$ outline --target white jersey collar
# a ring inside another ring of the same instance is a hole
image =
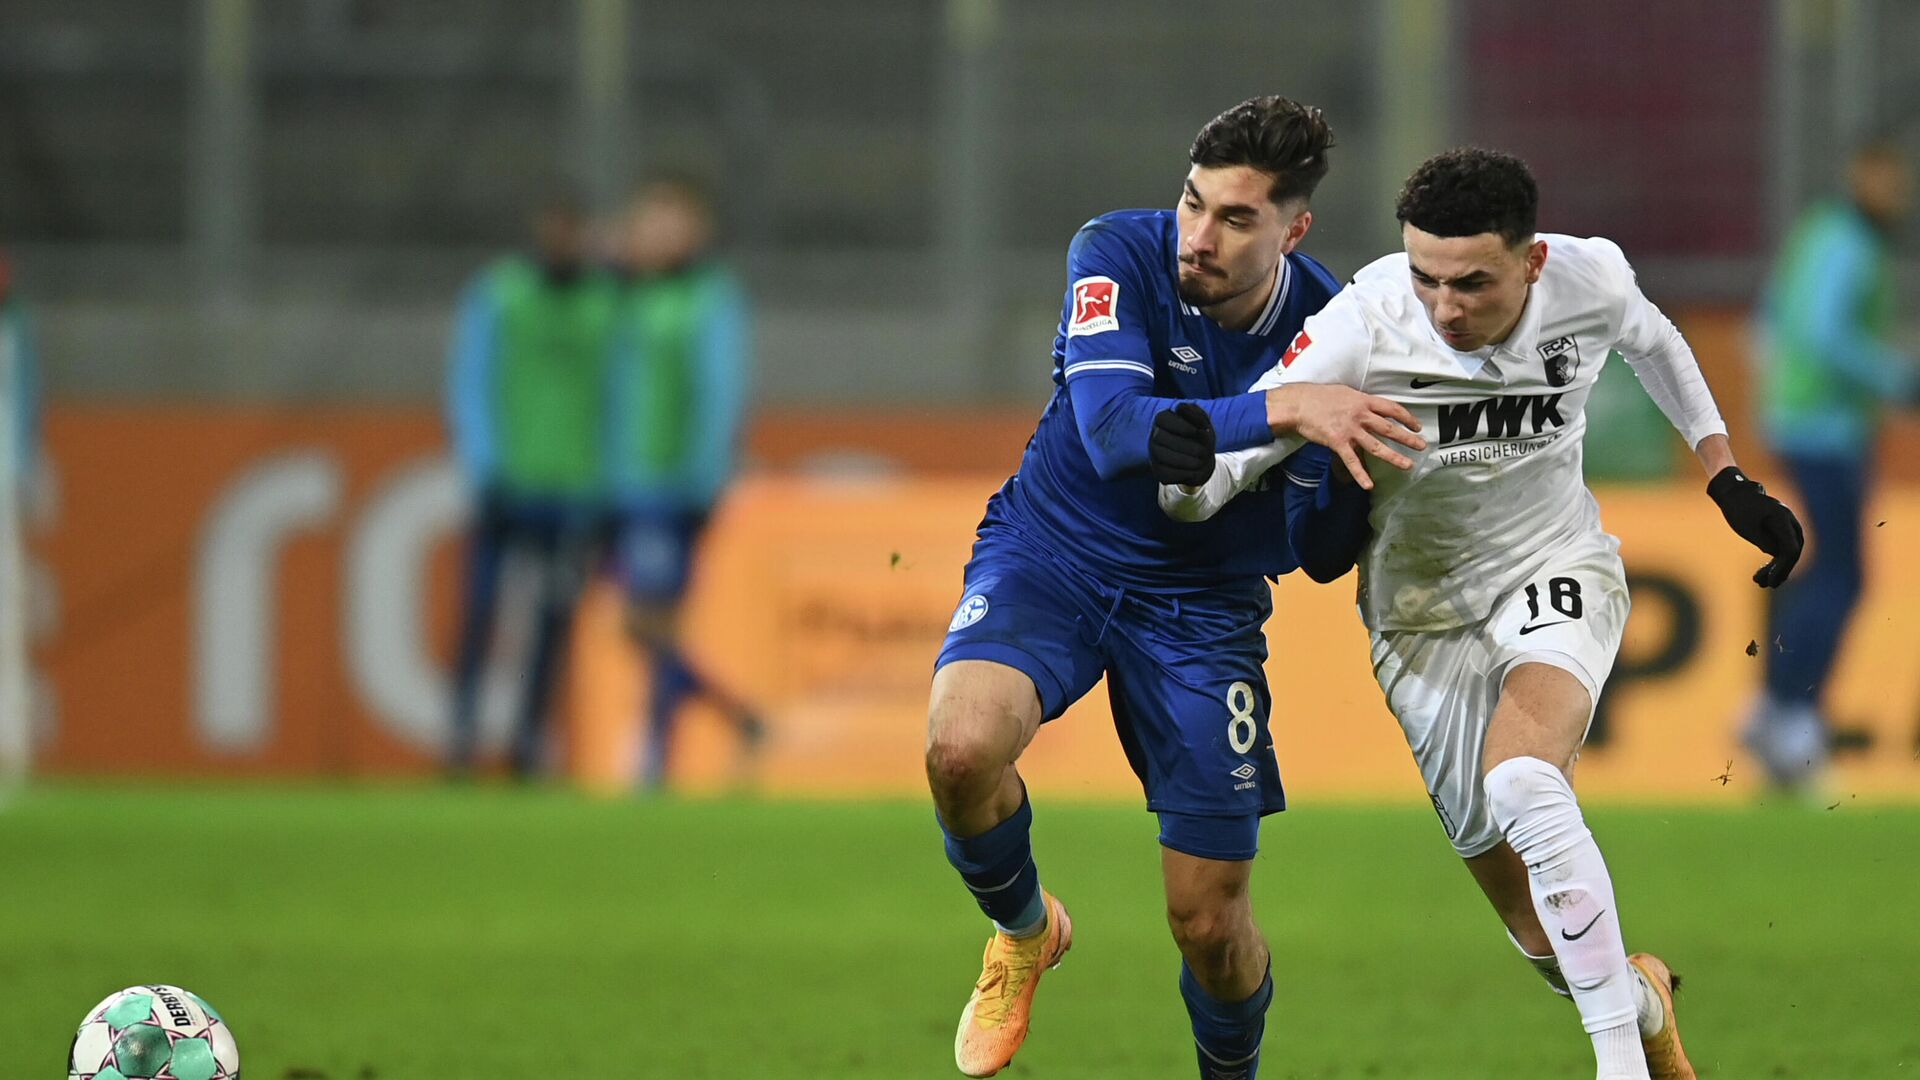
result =
[[[1524,362],[1532,358],[1538,342],[1542,320],[1542,311],[1545,305],[1544,299],[1541,295],[1541,283],[1537,282],[1530,286],[1520,319],[1505,341],[1496,348],[1496,352],[1503,351]]]

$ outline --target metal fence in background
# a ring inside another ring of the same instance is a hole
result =
[[[24,285],[45,310],[52,389],[61,396],[426,402],[435,396],[448,309],[462,278],[492,252],[520,241],[530,197],[567,176],[609,210],[642,168],[688,167],[716,181],[731,247],[760,299],[762,394],[777,401],[1007,401],[1043,394],[1065,242],[1079,222],[1108,208],[1172,203],[1191,135],[1213,113],[1254,92],[1281,92],[1324,106],[1341,138],[1309,247],[1343,273],[1397,243],[1389,207],[1400,178],[1423,155],[1457,140],[1492,143],[1528,156],[1544,181],[1548,227],[1619,238],[1663,302],[1744,302],[1787,213],[1832,181],[1844,146],[1861,131],[1920,127],[1920,74],[1906,59],[1920,42],[1920,5],[1870,0],[1708,0],[1544,6],[1522,0],[1204,0],[1172,7],[1154,0],[818,0],[799,6],[771,0],[198,0],[10,0],[0,18],[0,238],[18,252]]]

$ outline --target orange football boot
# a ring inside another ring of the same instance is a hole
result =
[[[997,931],[986,946],[981,974],[961,1018],[955,1042],[955,1060],[961,1072],[970,1077],[992,1077],[1010,1063],[1028,1035],[1033,997],[1043,971],[1057,966],[1071,945],[1072,925],[1065,907],[1043,888],[1042,893],[1047,923],[1045,931],[1019,940]]]
[[[1656,992],[1664,1013],[1664,1024],[1657,1034],[1643,1039],[1643,1045],[1651,1077],[1655,1080],[1697,1080],[1697,1075],[1684,1052],[1677,1029],[1674,995],[1681,981],[1660,958],[1647,953],[1636,953],[1629,957],[1629,962],[1645,976]]]

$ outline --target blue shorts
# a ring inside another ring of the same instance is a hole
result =
[[[1044,549],[1008,525],[984,525],[965,571],[964,591],[935,667],[957,660],[987,660],[1012,667],[1030,676],[1039,692],[1045,722],[1057,717],[1106,675],[1116,728],[1130,764],[1144,786],[1148,808],[1161,816],[1163,845],[1201,858],[1250,860],[1256,851],[1259,819],[1286,806],[1268,723],[1270,703],[1264,672],[1267,647],[1262,628],[1271,610],[1271,591],[1261,578],[1201,592],[1165,595],[1112,587],[1071,561]]]
[[[679,604],[690,584],[697,547],[709,515],[702,511],[650,510],[630,510],[620,514],[614,526],[613,555],[616,573],[631,601],[670,606]]]

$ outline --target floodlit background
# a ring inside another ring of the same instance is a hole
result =
[[[1431,152],[1467,141],[1518,152],[1537,171],[1545,230],[1615,238],[1698,351],[1750,472],[1803,506],[1756,425],[1751,309],[1794,219],[1843,185],[1848,149],[1876,134],[1920,160],[1920,5],[1900,0],[1707,0],[1546,5],[1517,0],[888,0],[7,0],[0,4],[0,248],[37,343],[41,447],[0,509],[8,559],[0,650],[0,747],[13,793],[0,830],[0,981],[30,1017],[0,1049],[6,1075],[55,1075],[71,1022],[121,984],[179,981],[222,1006],[259,1076],[666,1075],[942,1076],[980,927],[941,857],[919,770],[926,684],[983,500],[1010,472],[1047,399],[1068,238],[1105,210],[1173,204],[1197,128],[1242,98],[1276,92],[1323,107],[1339,139],[1305,248],[1343,276],[1399,244],[1391,203],[1405,173]],[[1835,767],[1806,793],[1771,800],[1738,739],[1770,648],[1753,553],[1727,532],[1678,440],[1619,365],[1594,401],[1589,466],[1637,589],[1634,622],[1581,771],[1630,914],[1688,976],[1710,1075],[1903,1076],[1920,1066],[1911,1025],[1920,938],[1902,937],[1919,787],[1920,424],[1894,409],[1873,461],[1863,596],[1828,694]],[[527,791],[499,777],[538,589],[509,574],[476,776],[442,784],[472,489],[451,464],[441,411],[460,291],[489,260],[526,244],[536,199],[570,184],[609,244],[636,182],[664,170],[701,177],[712,189],[721,252],[749,295],[755,344],[743,469],[708,530],[687,610],[687,650],[765,724],[755,748],[710,705],[683,715],[661,798],[632,795],[650,765],[642,708],[654,675],[625,640],[615,588],[589,584],[560,671],[542,783]],[[1276,736],[1295,811],[1268,824],[1260,902],[1279,956],[1300,971],[1269,1041],[1268,1076],[1574,1076],[1590,1066],[1570,1014],[1531,983],[1447,854],[1370,673],[1347,582],[1282,584],[1271,634]],[[1097,692],[1043,734],[1029,755],[1048,881],[1099,914],[1019,1072],[1038,1077],[1186,1075],[1188,1057],[1152,873],[1152,833]],[[1912,351],[1920,301],[1911,223],[1895,232],[1894,341]],[[1378,896],[1443,895],[1417,914]]]

